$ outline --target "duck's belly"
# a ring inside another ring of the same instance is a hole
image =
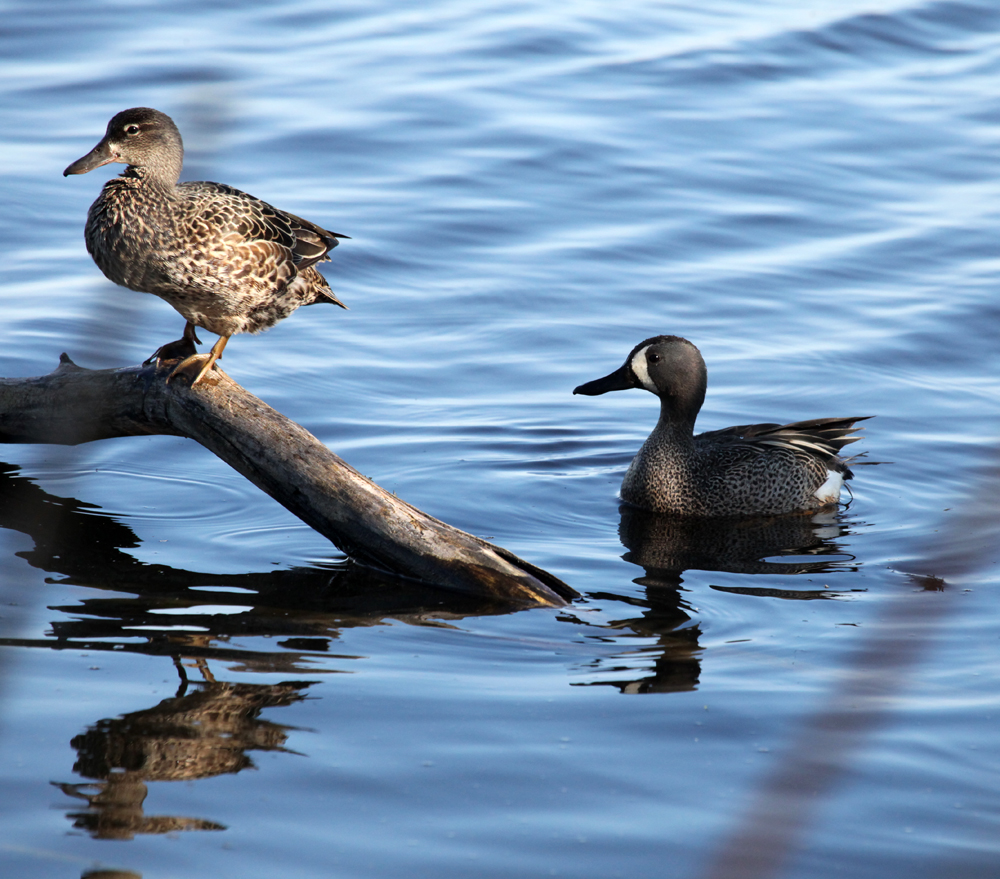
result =
[[[158,294],[167,301],[190,322],[218,335],[230,336],[242,333],[257,333],[269,328],[292,313],[303,303],[301,299],[288,293],[264,295],[249,295],[245,294],[205,295],[184,290],[174,291],[168,295]]]

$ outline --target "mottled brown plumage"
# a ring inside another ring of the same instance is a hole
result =
[[[678,336],[657,336],[639,343],[619,369],[605,377],[577,387],[573,394],[595,395],[631,388],[643,388],[659,396],[662,407],[657,425],[632,462],[624,478],[621,490],[622,499],[639,507],[660,512],[713,517],[812,511],[837,502],[843,482],[853,477],[848,459],[837,454],[845,445],[857,441],[855,423],[865,418],[818,419],[781,425],[774,423],[736,426],[694,435],[694,423],[706,396],[707,372],[701,354],[691,342]]]
[[[122,175],[107,182],[89,211],[85,233],[87,249],[104,274],[116,284],[162,297],[187,319],[183,340],[195,341],[194,326],[221,336],[192,383],[198,382],[220,355],[230,335],[266,330],[301,306],[325,301],[344,307],[315,267],[343,237],[231,187],[213,182],[178,182],[183,162],[183,146],[179,131],[168,116],[150,108],[132,108],[112,117],[103,140],[89,153],[69,166],[63,175],[82,174],[107,163],[118,162],[128,165]],[[177,370],[190,366],[190,357]]]

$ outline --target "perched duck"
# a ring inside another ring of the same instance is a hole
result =
[[[780,425],[772,423],[736,426],[694,435],[694,424],[705,398],[708,374],[701,354],[691,342],[678,336],[663,335],[650,338],[637,345],[620,368],[603,378],[578,386],[573,393],[593,396],[616,390],[642,388],[660,397],[661,409],[658,423],[628,468],[620,491],[623,501],[653,511],[712,517],[761,514],[766,515],[815,510],[838,502],[842,485],[854,476],[848,466],[850,459],[837,454],[845,445],[857,441],[854,424],[869,417],[817,419]]]
[[[89,210],[85,233],[88,252],[108,279],[127,288],[160,296],[184,316],[187,322],[182,339],[161,348],[154,357],[170,351],[193,352],[197,326],[220,336],[191,383],[195,385],[216,362],[232,334],[264,331],[303,305],[325,302],[344,307],[315,267],[344,236],[333,233],[234,188],[213,182],[178,182],[184,157],[181,134],[166,114],[150,108],[132,108],[113,116],[103,137],[93,150],[66,168],[63,175],[82,174],[111,162],[128,165],[119,177],[109,180]],[[188,356],[173,373],[194,368],[200,355]]]

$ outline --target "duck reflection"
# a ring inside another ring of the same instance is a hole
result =
[[[288,752],[284,745],[291,728],[258,718],[264,708],[286,706],[304,698],[303,692],[311,683],[291,681],[273,685],[239,684],[207,681],[188,694],[186,674],[178,695],[155,706],[111,719],[100,720],[70,742],[79,754],[73,770],[95,783],[53,783],[65,793],[88,803],[86,810],[68,813],[76,827],[99,839],[129,840],[138,834],[160,834],[185,830],[223,830],[226,826],[201,818],[145,815],[143,808],[149,782],[202,779],[255,767],[247,752],[254,750]]]
[[[697,688],[700,675],[700,628],[688,612],[691,608],[678,589],[664,588],[662,583],[648,584],[644,599],[610,593],[594,593],[591,597],[598,599],[609,599],[641,609],[641,615],[612,621],[604,627],[615,632],[614,642],[619,649],[610,657],[598,657],[590,663],[590,667],[600,672],[602,678],[580,686],[613,686],[624,694],[660,693],[689,691]],[[635,639],[640,645],[630,649],[628,641]],[[637,677],[639,669],[646,673]]]
[[[855,569],[852,558],[835,540],[848,532],[836,513],[828,511],[809,516],[800,514],[732,519],[697,519],[647,511],[622,504],[619,537],[627,550],[622,559],[645,569],[646,573],[632,581],[646,588],[643,598],[613,593],[592,593],[594,599],[609,599],[641,609],[641,615],[610,622],[609,627],[622,633],[618,637],[642,640],[642,647],[615,656],[609,664],[598,660],[603,679],[590,685],[613,686],[628,694],[693,690],[698,686],[700,671],[700,625],[691,621],[694,610],[685,597],[682,575],[687,570],[717,571],[730,573],[776,575],[814,574]],[[718,591],[793,599],[824,599],[840,594],[834,591],[742,586],[711,586]],[[641,667],[647,674],[635,678],[636,667]]]
[[[650,512],[622,504],[619,534],[622,543],[628,550],[622,558],[646,569],[646,578],[635,582],[660,581],[673,587],[680,586],[682,572],[690,569],[746,574],[791,575],[851,569],[853,560],[835,540],[846,535],[847,530],[835,511],[825,511],[811,516],[800,514],[730,519],[695,519]],[[787,597],[800,597],[802,593],[790,593]]]

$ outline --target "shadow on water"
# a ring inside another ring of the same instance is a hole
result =
[[[838,511],[826,511],[811,516],[795,515],[713,520],[695,519],[651,512],[622,504],[619,536],[627,551],[623,559],[644,569],[646,574],[632,581],[646,588],[643,598],[605,592],[589,594],[594,600],[612,600],[641,609],[641,616],[614,621],[609,626],[647,641],[639,651],[615,658],[624,661],[610,669],[613,674],[635,672],[638,658],[647,674],[640,678],[624,677],[584,685],[614,686],[626,694],[695,690],[700,678],[700,628],[687,611],[693,610],[684,597],[682,573],[693,570],[762,575],[804,575],[857,570],[853,557],[836,541],[849,533]],[[798,600],[830,599],[842,595],[841,591],[744,586],[710,586],[714,590],[745,595]]]

